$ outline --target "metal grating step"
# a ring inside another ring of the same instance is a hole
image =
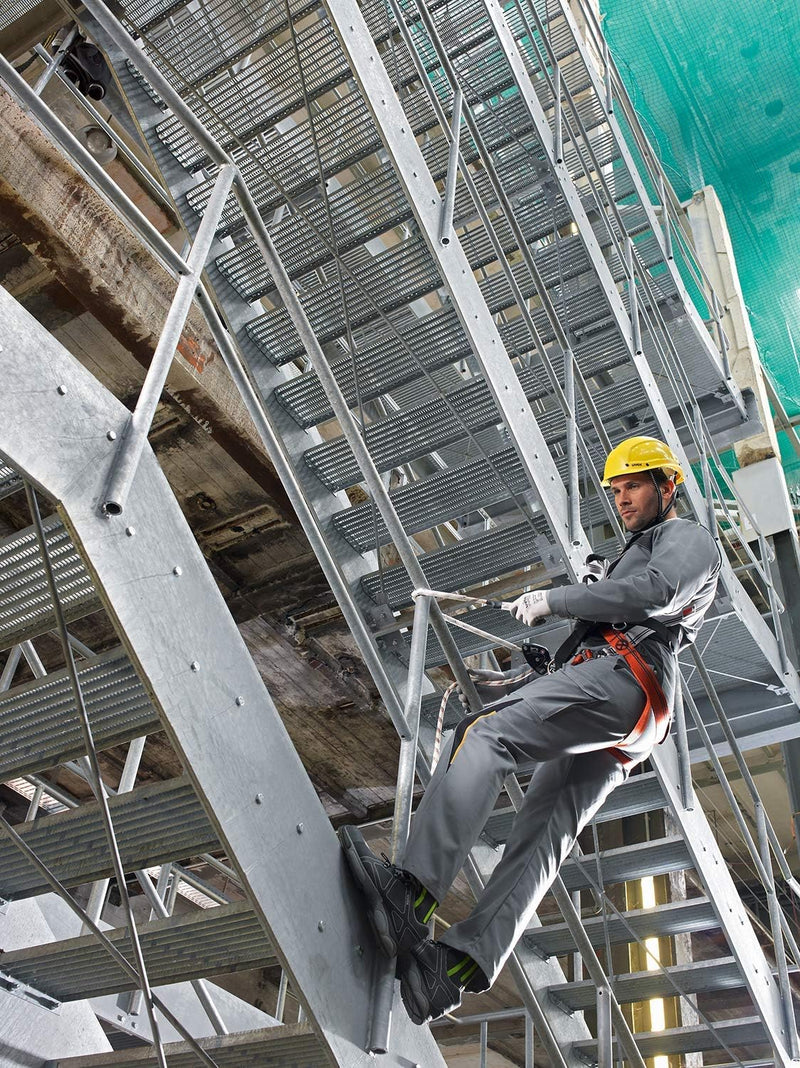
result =
[[[686,869],[693,867],[685,839],[677,836],[670,836],[646,842],[605,851],[600,854],[600,870],[605,885]],[[566,886],[570,891],[588,887],[590,883],[585,871],[594,881],[597,877],[597,862],[594,854],[587,854],[579,859],[569,858],[562,867],[561,875]]]
[[[0,755],[0,781],[49,768],[84,754],[85,750],[67,669],[63,669],[0,694],[0,734],[4,742]],[[159,718],[125,652],[119,647],[100,656],[76,664],[96,747],[101,750],[161,729]]]
[[[714,960],[702,960],[666,968],[666,975],[659,970],[646,971],[616,976],[613,981],[614,993],[620,1003],[644,1001],[654,998],[668,998],[679,994],[701,994],[744,987],[745,983],[740,969],[733,957],[726,957]],[[549,994],[570,1011],[578,1011],[596,1008],[597,988],[592,980],[575,983],[568,983],[549,988]]]
[[[29,527],[0,541],[0,649],[4,649],[56,627],[46,576],[35,529]],[[49,553],[67,622],[81,618],[100,607],[100,601],[89,574],[60,518],[54,515],[43,520]]]
[[[208,1051],[219,1068],[288,1068],[298,1066],[305,1068],[329,1068],[330,1060],[313,1031],[305,1024],[292,1024],[199,1040],[199,1045]],[[152,1046],[137,1049],[60,1059],[52,1062],[53,1068],[148,1068],[159,1063]],[[163,1048],[170,1068],[195,1068],[198,1062],[196,1054],[184,1043],[169,1043]]]
[[[468,358],[473,354],[454,312],[443,310],[409,322],[396,322],[396,336],[382,327],[376,332],[355,334],[356,363],[362,400],[369,400],[414,381],[424,373]],[[576,347],[576,355],[585,376],[619,366],[629,358],[618,335],[609,332],[610,312],[603,313],[604,300],[599,289],[594,288],[570,298],[569,307],[573,332],[582,339]],[[333,413],[315,372],[309,371],[276,387],[273,395],[302,427],[306,428],[332,418]],[[500,335],[511,356],[522,356],[532,351],[533,342],[523,320],[519,318],[499,325]],[[332,369],[350,407],[357,405],[351,356],[332,361]],[[553,340],[552,331],[543,313],[534,310],[534,320],[545,344]],[[601,330],[587,333],[590,322],[596,324]],[[554,354],[552,360],[557,369],[561,365]],[[534,366],[539,367],[538,358],[534,356]]]
[[[155,986],[252,968],[270,967],[277,962],[271,946],[255,913],[248,903],[241,902],[139,925],[139,932],[150,981]],[[133,981],[120,968],[94,936],[89,935],[0,954],[0,970],[59,1001],[71,1001],[136,989]],[[127,927],[105,932],[127,959],[133,959]]]
[[[370,453],[379,470],[389,470],[426,455],[466,436],[466,427],[473,432],[498,424],[500,420],[496,404],[483,377],[477,376],[441,398],[416,405],[370,424],[365,435]],[[324,485],[333,491],[353,485],[362,480],[362,474],[345,438],[339,437],[314,446],[305,452],[304,460]],[[640,418],[648,409],[647,398],[638,379],[629,379],[597,392],[592,398],[606,427],[620,419]],[[560,407],[552,405],[537,414],[537,420],[548,445],[560,440],[566,435],[565,417]],[[550,385],[538,368],[522,368],[517,376],[529,401],[550,396]],[[587,414],[579,411],[578,425],[589,433],[593,433],[591,421]]]
[[[607,923],[608,936],[612,945],[632,942],[636,940],[711,930],[719,928],[719,921],[713,906],[707,898],[697,898],[624,913],[624,921],[615,915],[609,915]],[[575,950],[575,942],[565,923],[557,923],[528,929],[524,935],[525,943],[543,957],[562,956]],[[602,915],[584,918],[582,924],[594,947],[602,947],[605,941],[604,920]]]
[[[758,1017],[748,1017],[735,1020],[715,1020],[712,1029],[703,1026],[674,1028],[660,1032],[639,1033],[635,1035],[637,1045],[643,1057],[667,1056],[693,1052],[722,1050],[722,1041],[729,1047],[737,1047],[768,1044],[762,1020]],[[593,1042],[577,1042],[572,1050],[590,1063],[596,1058],[597,1043]],[[615,1057],[619,1054],[614,1044]]]
[[[174,860],[179,860],[217,848],[218,839],[187,776],[165,782],[144,785],[130,792],[108,798],[124,871],[129,872]],[[90,802],[70,811],[43,817],[18,827],[19,833],[62,883],[71,886],[113,876],[113,870],[98,803]],[[0,898],[15,899],[47,893],[49,886],[10,841],[4,838],[0,842]]]
[[[598,822],[606,822],[663,808],[666,803],[662,790],[654,773],[650,772],[643,774],[633,775],[613,792],[595,817]],[[490,818],[484,832],[493,842],[500,844],[506,841],[515,816],[514,809],[497,810]]]
[[[454,545],[425,554],[419,558],[432,589],[454,590],[513,571],[538,561],[539,554],[534,542],[535,536],[546,534],[547,524],[541,519],[533,530],[528,523],[521,523],[492,530],[483,535],[467,539]],[[404,567],[396,566],[364,576],[361,581],[362,588],[375,602],[382,601],[385,593],[390,608],[396,609],[410,604],[413,585]]]

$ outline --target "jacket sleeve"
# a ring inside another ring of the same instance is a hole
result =
[[[617,569],[607,578],[589,585],[577,584],[556,588],[548,592],[548,604],[553,614],[598,622],[620,623],[640,621],[649,617],[660,619],[679,618],[682,611],[717,574],[720,564],[716,543],[703,526],[688,522],[668,521],[654,531],[649,559],[642,559],[640,568],[633,567],[627,574],[617,575]]]

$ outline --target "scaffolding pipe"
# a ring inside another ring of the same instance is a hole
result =
[[[439,237],[441,244],[446,246],[450,243],[453,224],[453,219],[460,148],[460,133],[462,109],[462,91],[457,85],[454,90],[451,124],[451,136],[449,148],[448,165],[442,208]]]
[[[237,172],[233,165],[225,165],[220,170],[187,260],[189,273],[181,277],[164,323],[135,408],[130,416],[115,454],[103,505],[104,514],[117,517],[123,512],[129,491],[134,478],[161,395],[216,233],[220,218]]]

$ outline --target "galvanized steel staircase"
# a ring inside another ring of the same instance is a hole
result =
[[[499,8],[493,0],[434,1],[424,10],[383,1],[239,5],[223,0],[187,4],[129,0],[124,19],[159,68],[240,167],[345,399],[363,426],[363,436],[407,535],[420,535],[418,560],[431,588],[462,591],[486,582],[509,593],[527,582],[570,578],[589,547],[610,552],[608,515],[592,481],[606,445],[632,433],[658,433],[696,458],[697,412],[719,445],[748,432],[747,407],[687,291],[687,263],[668,242],[654,208],[655,176],[638,171],[602,76],[565,3],[537,0]],[[236,202],[229,201],[206,272],[263,403],[276,457],[309,534],[328,554],[322,562],[396,723],[406,674],[414,581],[402,565],[378,565],[378,554],[393,538],[371,500],[351,506],[347,496],[364,478],[345,438],[317,431],[335,411]],[[188,722],[151,703],[122,649],[79,665],[98,747],[169,725],[201,800],[184,778],[113,799],[125,864],[132,869],[208,849],[224,832],[231,856],[246,866],[261,847],[255,812],[231,814],[225,789],[194,745]],[[734,954],[616,979],[612,987],[621,1002],[747,986],[760,1016],[636,1037],[643,1056],[774,1044],[776,1063],[789,1063],[778,994],[763,955],[752,960],[760,978],[742,972],[738,924],[711,894],[583,924],[594,946],[722,927]],[[106,53],[190,234],[196,232],[217,165],[122,51],[93,0],[82,23]],[[568,924],[531,928],[516,950],[514,972],[552,1062],[575,1066],[599,1055],[580,1011],[594,1004],[594,985],[568,981],[557,960],[575,949]],[[18,757],[3,766],[4,778],[32,772],[80,755],[80,740],[69,721],[68,680],[60,672],[0,698],[0,725],[19,732]],[[744,659],[756,681],[780,683],[797,702],[800,689],[795,669],[782,663],[773,634],[726,563],[714,626],[724,638],[704,653],[724,671]],[[569,891],[592,888],[599,861],[605,886],[696,866],[701,884],[722,861],[718,853],[698,859],[685,837],[671,836],[566,862],[561,874]],[[71,946],[19,952],[0,959],[0,968],[61,998],[110,989],[123,977],[94,975],[97,949],[82,937]],[[109,874],[94,850],[96,815],[87,806],[23,831],[67,885]],[[186,925],[157,920],[141,933],[155,947],[194,931],[249,943],[237,966],[274,959],[269,940],[226,933],[257,930],[270,880],[249,885],[254,906],[224,906]],[[24,575],[23,593],[0,618],[6,646],[53,626],[30,530],[0,545],[0,567]],[[259,1035],[219,1037],[208,1045],[219,1064],[327,1063],[308,1029],[276,1029]],[[453,229],[445,248],[433,230],[448,169],[449,140],[436,101],[450,113],[449,71],[458,78],[475,129],[460,148],[481,203],[474,203],[464,173],[456,186]],[[69,537],[77,531],[93,575],[111,558],[72,520],[47,522],[55,558],[69,580],[68,611],[78,614],[114,600],[96,589]],[[599,820],[644,813],[668,805],[658,775],[636,775],[610,799]],[[498,811],[473,853],[479,876],[492,868],[511,819]],[[469,612],[469,623],[516,642],[530,633],[509,616],[487,608]],[[318,1035],[329,1037],[337,1024],[313,981],[308,1007]],[[554,402],[553,374],[568,396],[569,344],[582,398],[567,414]],[[65,1067],[151,1063],[139,1052],[58,1061]],[[11,865],[7,897],[37,894],[42,882]],[[534,457],[517,430],[519,417],[538,424],[546,451]],[[65,951],[86,968],[87,982],[58,986]],[[423,743],[430,750],[440,693],[423,699]],[[491,648],[485,637],[453,631],[462,657]],[[290,947],[274,941],[291,970],[316,936],[306,934]],[[160,843],[141,831],[152,811],[175,833]],[[566,488],[580,495],[580,529],[566,530]],[[574,480],[572,421],[584,440],[582,481]],[[425,667],[445,665],[445,650],[431,632]],[[687,498],[702,522],[706,517],[699,485],[690,477]],[[339,1064],[361,1062],[332,1038],[328,1049]],[[69,860],[57,857],[60,835],[76,843]],[[170,1064],[192,1063],[193,1054],[167,1048]],[[665,758],[658,771],[674,785],[674,764]],[[677,824],[688,826],[673,788]],[[701,698],[702,682],[693,677],[688,691]],[[554,627],[541,629],[549,644],[559,637]],[[451,699],[448,724],[461,712]],[[13,469],[0,482],[13,489]],[[137,643],[123,626],[126,648]]]

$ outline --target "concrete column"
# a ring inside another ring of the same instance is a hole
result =
[[[730,344],[729,357],[733,376],[740,389],[751,388],[755,395],[763,431],[734,445],[738,461],[742,467],[767,458],[780,455],[761,364],[740,285],[733,249],[722,206],[713,187],[706,186],[693,196],[686,209],[698,257],[724,309],[722,323]]]

